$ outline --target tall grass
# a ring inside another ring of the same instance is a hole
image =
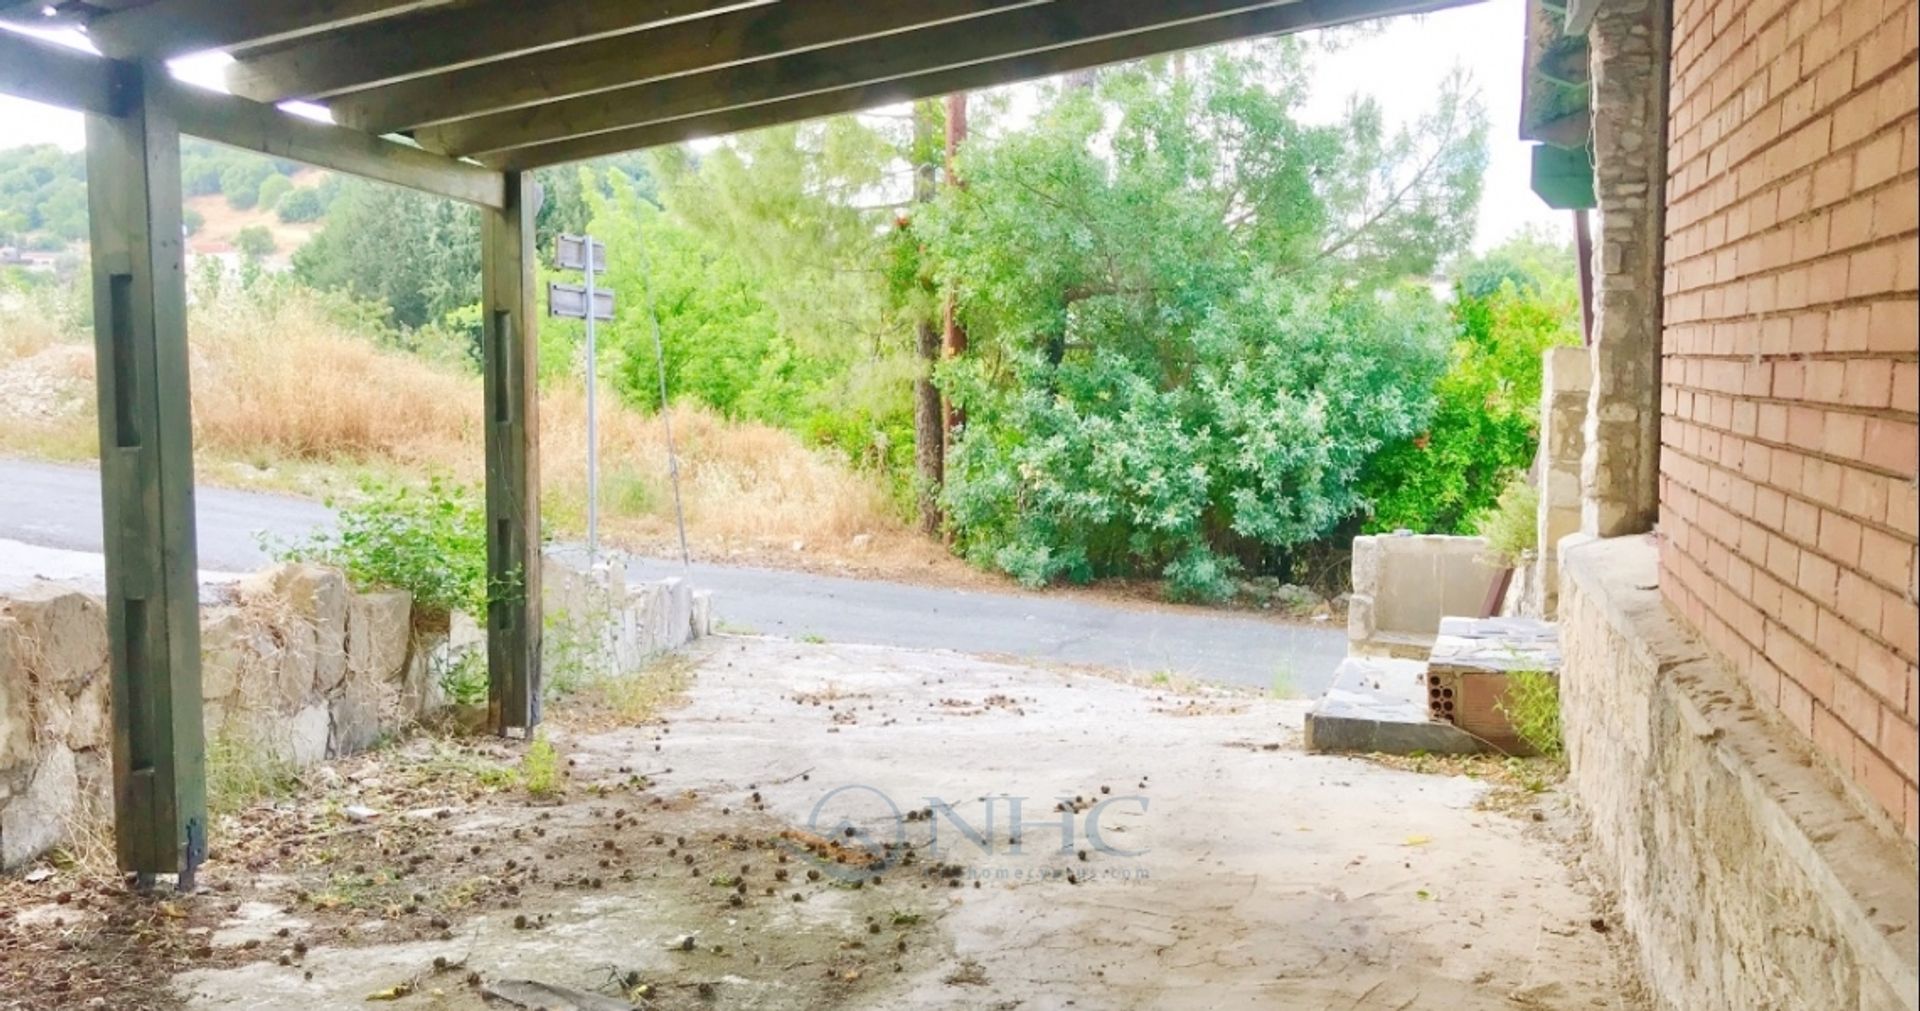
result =
[[[203,464],[231,463],[258,473],[414,476],[436,473],[470,484],[484,480],[481,383],[472,371],[396,351],[343,322],[328,298],[298,289],[274,287],[263,293],[226,292],[193,306],[189,326],[196,449]],[[690,535],[704,552],[796,541],[843,548],[855,535],[869,534],[880,547],[923,543],[901,523],[881,485],[830,453],[811,449],[783,429],[729,420],[698,406],[680,405],[671,411]],[[57,312],[47,294],[0,293],[0,452],[84,459],[98,451],[93,406],[93,355],[82,314]],[[599,397],[603,513],[609,532],[665,542],[673,532],[673,505],[662,419],[628,410],[610,393]],[[539,407],[543,504],[548,525],[564,535],[585,525],[585,392],[572,385],[556,384],[542,392]],[[18,385],[29,382],[42,393],[52,372],[61,406],[26,426],[7,415]]]

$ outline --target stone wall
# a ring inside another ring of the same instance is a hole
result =
[[[1558,347],[1545,350],[1543,363],[1539,461],[1539,505],[1535,556],[1526,599],[1532,616],[1550,619],[1556,614],[1558,587],[1557,545],[1560,539],[1581,529],[1581,464],[1584,445],[1583,433],[1593,375],[1589,349],[1581,347]]]
[[[1486,541],[1478,537],[1391,534],[1360,536],[1353,541],[1352,572],[1353,591],[1348,607],[1349,650],[1356,655],[1386,655],[1424,658],[1436,635],[1440,619],[1447,616],[1478,617],[1501,567],[1490,559]]]
[[[449,628],[417,631],[408,593],[352,591],[340,572],[316,566],[286,564],[212,590],[216,599],[202,607],[202,688],[210,762],[259,762],[301,767],[367,748],[445,705],[441,675],[456,665],[486,662],[485,634],[475,623],[457,614]],[[0,600],[0,870],[15,868],[59,843],[79,822],[111,816],[110,674],[105,610],[97,596],[58,584],[44,583]],[[711,630],[711,600],[676,579],[629,588],[618,565],[581,572],[548,559],[543,575],[550,633],[546,669],[632,673],[649,657]]]
[[[1913,0],[1677,0],[1674,11],[1661,456],[1662,589],[1673,607],[1743,679],[1765,710],[1795,729],[1849,785],[1863,809],[1883,814],[1891,831],[1920,839],[1920,675],[1920,587],[1920,416],[1920,94],[1920,4]]]
[[[1761,717],[1738,679],[1664,607],[1654,582],[1658,553],[1651,536],[1596,540],[1574,535],[1561,543],[1561,690],[1572,781],[1590,825],[1588,861],[1618,892],[1619,908],[1644,971],[1662,1007],[1695,1011],[1766,1009],[1914,1009],[1920,998],[1916,968],[1917,894],[1911,853],[1840,796],[1840,783],[1787,728]]]

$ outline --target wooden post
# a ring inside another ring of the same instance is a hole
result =
[[[482,209],[486,489],[490,594],[487,619],[490,685],[489,717],[492,730],[503,735],[515,729],[529,736],[540,719],[541,657],[539,485],[534,270],[536,192],[532,177],[509,171],[505,179],[505,208]]]
[[[113,68],[109,114],[88,114],[86,149],[103,503],[106,600],[111,648],[115,833],[118,864],[149,882],[154,874],[178,873],[186,889],[206,851],[205,755],[202,714],[196,545],[178,129],[145,75],[166,73],[124,63]]]

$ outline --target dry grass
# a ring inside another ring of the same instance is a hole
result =
[[[191,324],[195,435],[203,479],[318,494],[348,487],[359,474],[419,477],[432,471],[471,484],[483,480],[480,382],[475,374],[388,349],[341,329],[318,300],[302,292],[231,298],[193,309]],[[805,551],[899,573],[942,563],[957,569],[941,548],[907,529],[878,483],[829,454],[811,450],[789,432],[684,406],[672,411],[690,538],[703,557],[791,555],[796,541]],[[57,312],[43,295],[0,304],[0,452],[84,461],[97,453],[91,344],[74,314]],[[608,535],[646,549],[663,549],[675,540],[671,486],[662,419],[633,412],[608,392],[601,397],[602,517]],[[549,528],[566,536],[585,528],[585,396],[577,387],[544,390],[540,404],[543,507]]]

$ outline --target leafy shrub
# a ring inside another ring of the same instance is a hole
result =
[[[522,783],[529,795],[538,798],[552,797],[561,792],[562,788],[558,751],[543,732],[538,732],[523,756],[520,770]]]
[[[1523,474],[1512,479],[1501,493],[1493,508],[1479,515],[1475,520],[1476,532],[1488,541],[1490,552],[1506,566],[1513,567],[1537,547],[1539,494],[1537,489],[1527,481]]]
[[[295,188],[280,198],[276,206],[276,212],[282,223],[303,223],[319,220],[327,210],[326,201],[317,187]]]
[[[1510,722],[1520,739],[1541,756],[1558,757],[1564,752],[1564,738],[1558,692],[1558,679],[1550,674],[1538,671],[1516,671],[1508,675],[1507,690],[1497,705]]]
[[[273,253],[277,248],[277,244],[269,230],[262,225],[252,225],[241,229],[236,235],[234,242],[237,249],[245,257],[252,260],[259,260]]]
[[[488,599],[488,583],[484,509],[477,493],[436,478],[423,489],[369,480],[362,483],[358,500],[336,506],[336,528],[319,532],[302,542],[276,548],[273,553],[282,560],[314,562],[341,568],[356,586],[402,589],[412,594],[416,608],[429,613],[458,611],[483,619]]]
[[[293,184],[287,176],[274,174],[265,178],[260,184],[257,191],[257,206],[263,211],[272,210],[277,206],[279,201],[293,190]]]
[[[1510,477],[1529,465],[1537,446],[1543,351],[1549,347],[1575,344],[1579,340],[1572,250],[1524,236],[1457,268],[1451,312],[1456,331],[1451,363],[1436,385],[1433,421],[1417,437],[1392,443],[1368,465],[1361,488],[1373,511],[1366,527],[1377,532],[1406,528],[1420,533],[1461,533],[1482,513],[1491,508]]]

